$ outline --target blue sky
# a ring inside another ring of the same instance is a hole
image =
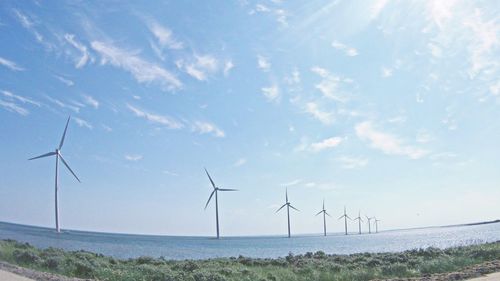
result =
[[[72,116],[63,154],[83,183],[76,182],[66,170],[61,170],[60,208],[62,228],[115,232],[179,235],[211,235],[215,233],[214,205],[202,210],[212,189],[202,167],[207,167],[218,185],[228,188],[239,188],[239,192],[219,195],[222,235],[285,234],[286,214],[273,212],[283,203],[287,185],[291,202],[302,212],[292,214],[292,233],[322,232],[322,219],[314,216],[325,197],[327,209],[335,218],[328,220],[329,231],[342,231],[343,223],[335,219],[341,215],[344,204],[353,216],[357,212],[382,219],[381,229],[470,222],[499,218],[500,100],[500,3],[496,1],[305,1],[265,0],[259,1],[157,1],[153,4],[91,1],[2,1],[0,5],[0,172],[0,220],[53,227],[53,159],[25,160],[56,148],[68,115]]]

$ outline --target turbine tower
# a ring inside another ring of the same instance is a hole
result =
[[[371,233],[371,220],[374,218],[371,218],[365,215],[366,218],[368,223],[369,233],[370,235]]]
[[[374,218],[376,230],[376,233],[378,233],[378,222],[382,220],[378,220],[375,216]]]
[[[79,178],[76,175],[64,159],[61,153],[61,149],[64,143],[65,137],[70,119],[70,117],[68,117],[64,131],[59,145],[54,151],[35,157],[29,159],[27,160],[32,160],[51,156],[55,156],[56,160],[55,171],[55,216],[56,232],[58,233],[60,232],[59,221],[58,194],[58,170],[59,158],[62,162],[75,178],[80,182]]]
[[[344,218],[345,222],[345,235],[348,235],[347,226],[347,219],[353,220],[346,214],[346,208],[344,205],[344,214],[338,218],[339,220],[343,218]]]
[[[358,213],[358,217],[357,217],[353,220],[358,220],[359,234],[362,234],[361,229],[361,222],[363,221],[360,215],[360,210]]]
[[[206,209],[210,201],[214,194],[215,194],[215,200],[216,218],[216,227],[217,239],[219,239],[220,238],[219,227],[218,205],[218,191],[237,191],[237,189],[226,189],[217,187],[206,169],[205,167],[205,171],[210,181],[213,188],[213,190],[209,197],[205,206],[205,210]]]
[[[323,206],[321,211],[316,214],[316,216],[322,213],[323,213],[324,230],[324,236],[326,236],[326,231],[327,233],[326,226],[326,219],[325,215],[329,215],[327,216],[331,217],[330,214],[328,214],[325,208],[325,203],[323,198]]]
[[[292,206],[288,199],[287,190],[286,191],[286,200],[285,204],[280,207],[276,212],[277,213],[284,207],[286,206],[287,207],[287,211],[288,227],[288,238],[292,237],[291,236],[290,231],[290,220],[289,209],[291,208],[297,211],[299,211],[298,209]]]

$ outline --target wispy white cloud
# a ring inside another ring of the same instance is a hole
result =
[[[143,159],[143,155],[137,154],[127,154],[123,157],[127,160],[130,161],[138,161],[142,159]]]
[[[304,181],[301,179],[296,179],[283,183],[281,183],[281,186],[285,186],[289,187],[290,186],[294,186],[299,184]]]
[[[0,107],[4,108],[5,110],[19,114],[23,116],[25,116],[29,114],[29,111],[26,109],[15,104],[15,103],[2,100],[1,98],[0,100]]]
[[[71,105],[63,102],[57,99],[49,97],[50,96],[45,96],[45,98],[62,108],[69,109],[77,113],[79,112],[80,108],[77,106]]]
[[[322,110],[318,104],[314,102],[307,102],[305,106],[305,112],[309,114],[313,117],[321,122],[326,125],[331,125],[334,121],[334,116],[333,112],[329,112]]]
[[[177,67],[183,70],[188,74],[198,80],[203,81],[207,80],[209,75],[215,74],[219,68],[219,62],[214,56],[210,55],[194,55],[193,58],[187,61],[183,60],[178,60],[176,63]]]
[[[391,68],[386,67],[382,67],[381,70],[381,75],[383,78],[387,78],[392,76],[393,74],[393,69]]]
[[[316,66],[312,68],[311,67],[311,71],[321,77],[323,79],[319,83],[315,85],[315,88],[319,90],[323,95],[324,97],[341,102],[345,102],[349,99],[339,89],[342,82],[352,82],[348,79],[344,79],[339,76],[335,75],[331,73],[327,70],[320,67]]]
[[[492,83],[489,87],[490,93],[494,95],[495,96],[496,96],[500,95],[500,80],[497,81]]]
[[[136,52],[132,52],[121,49],[112,44],[98,41],[93,41],[90,46],[102,56],[101,64],[106,64],[108,63],[112,65],[123,69],[131,73],[139,83],[147,83],[156,82],[166,89],[171,90],[182,88],[182,83],[174,74],[158,65],[147,61],[138,56]]]
[[[377,0],[373,1],[371,6],[370,9],[370,18],[371,20],[376,19],[385,7],[389,1],[387,0]]]
[[[14,9],[14,13],[16,16],[18,20],[24,28],[28,29],[32,27],[33,27],[33,23],[29,17],[22,13],[18,10]]]
[[[127,108],[131,111],[138,117],[140,117],[152,122],[163,125],[170,129],[179,129],[184,127],[184,125],[180,122],[170,117],[162,115],[147,112],[140,109],[129,104],[127,104]]]
[[[256,4],[255,8],[248,13],[252,15],[258,13],[268,14],[272,15],[279,24],[283,27],[287,27],[288,25],[288,12],[282,8],[278,8],[270,7],[266,5],[262,4],[258,3],[260,4]],[[278,3],[273,1],[276,4],[280,4]]]
[[[150,30],[154,35],[160,47],[164,48],[165,47],[176,50],[183,49],[183,43],[174,38],[173,33],[170,29],[164,26],[163,26],[156,22],[152,22],[148,25]]]
[[[434,139],[433,136],[426,130],[422,129],[418,131],[416,137],[416,141],[419,143],[426,143],[430,142]]]
[[[14,13],[17,19],[22,26],[27,30],[32,33],[36,40],[47,48],[49,48],[49,49],[53,47],[52,44],[49,43],[45,41],[43,35],[35,29],[35,25],[33,20],[25,14],[18,10],[14,9]]]
[[[41,105],[40,103],[29,98],[24,97],[19,95],[13,94],[14,93],[7,91],[3,90],[0,92],[4,95],[3,96],[10,100],[16,100],[26,104],[31,104],[40,107]]]
[[[298,69],[296,68],[294,68],[290,75],[285,77],[284,79],[287,84],[290,85],[295,85],[300,83],[301,81],[300,73]]]
[[[304,138],[301,138],[301,143],[293,150],[298,151],[302,151],[319,152],[328,149],[334,148],[341,144],[343,142],[343,138],[339,137],[333,137],[327,138],[317,142],[309,143],[308,139],[306,137],[302,137]]]
[[[103,124],[101,124],[101,127],[107,132],[112,132],[113,130],[112,128],[107,125]]]
[[[163,170],[162,173],[165,174],[172,176],[178,176],[178,173],[173,172],[168,170]]]
[[[79,125],[77,126],[84,127],[89,129],[93,129],[93,126],[87,121],[77,117],[73,117],[72,119]]]
[[[87,46],[84,45],[84,44],[77,41],[74,34],[65,34],[64,37],[67,42],[72,46],[81,52],[81,56],[77,60],[75,66],[76,68],[80,68],[86,65],[89,61],[93,62],[94,60],[91,56],[88,50]]]
[[[99,107],[99,102],[91,96],[87,95],[82,95],[83,98],[85,103],[95,108],[96,109],[100,108]]]
[[[271,67],[271,63],[270,63],[268,58],[261,55],[257,55],[257,62],[258,68],[262,69],[264,71],[269,71]]]
[[[0,65],[4,66],[8,68],[13,71],[24,71],[25,69],[14,62],[6,59],[2,57],[0,57]]]
[[[235,66],[233,62],[231,61],[233,60],[227,60],[224,65],[224,69],[223,70],[224,76],[228,76],[230,72],[234,67]]]
[[[322,140],[319,142],[312,143],[310,146],[310,150],[314,152],[319,152],[323,150],[333,148],[339,145],[343,140],[343,138],[339,137],[332,137],[330,138],[329,138]]]
[[[58,75],[54,75],[55,78],[69,87],[74,85],[74,82],[64,77]]]
[[[369,141],[371,146],[376,149],[380,150],[386,154],[395,155],[403,155],[408,157],[412,159],[418,159],[423,157],[428,154],[428,151],[417,147],[405,144],[400,138],[394,135],[380,131],[373,126],[372,122],[368,121],[363,122],[359,123],[355,126],[355,130],[358,137],[363,140]]]
[[[262,93],[267,100],[271,102],[278,102],[280,99],[280,90],[277,84],[274,84],[269,87],[265,87],[261,88]]]
[[[471,67],[468,74],[473,78],[482,71],[495,69],[494,73],[496,73],[499,67],[498,61],[494,54],[498,54],[500,47],[500,39],[497,34],[500,34],[500,24],[497,17],[488,21],[488,20],[483,19],[483,14],[481,10],[475,9],[473,14],[470,17],[463,20],[463,25],[471,30],[473,35],[470,45],[469,43],[470,61]]]
[[[245,163],[246,165],[247,159],[245,158],[240,158],[232,165],[235,167],[239,167],[244,165]]]
[[[368,159],[362,157],[342,156],[335,159],[339,162],[340,162],[341,166],[346,169],[353,169],[365,167],[368,163]]]
[[[337,41],[333,41],[331,45],[332,45],[332,47],[343,52],[348,56],[352,56],[350,57],[356,56],[358,55],[358,51],[354,48],[346,45]]]
[[[225,137],[225,132],[212,123],[204,121],[196,121],[192,123],[192,130],[199,133],[200,134],[211,134],[216,137],[222,138]]]

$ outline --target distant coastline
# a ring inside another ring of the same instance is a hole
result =
[[[211,236],[205,235],[179,235],[157,234],[150,234],[114,232],[98,231],[85,230],[67,229],[63,229],[64,232],[94,233],[108,235],[140,236],[163,237],[186,237],[207,238],[211,238]],[[478,222],[459,224],[431,226],[415,227],[397,229],[379,230],[379,232],[385,232],[400,231],[411,230],[426,229],[441,228],[460,227],[482,225],[493,224],[500,223],[500,218],[495,220]],[[261,235],[228,235],[224,237],[229,238],[257,238],[262,237],[271,238],[275,237],[280,238],[284,236],[281,234],[263,234]],[[23,227],[33,227],[47,230],[51,230],[53,228],[44,226],[24,224],[12,222],[0,221],[0,225],[1,224],[13,225]],[[320,233],[300,233],[295,235],[295,237],[306,237],[320,235]],[[343,235],[343,232],[332,232],[327,234],[332,236],[337,235]],[[348,232],[351,234],[358,234],[355,232]]]

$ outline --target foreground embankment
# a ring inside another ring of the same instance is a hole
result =
[[[197,281],[254,280],[358,280],[388,279],[399,280],[462,280],[500,270],[500,241],[493,243],[445,249],[444,250],[433,248],[414,250],[397,253],[366,253],[347,255],[328,255],[320,251],[315,253],[307,253],[303,255],[289,255],[283,258],[269,259],[256,259],[243,257],[177,261],[147,257],[123,260],[84,251],[66,251],[53,248],[41,249],[11,240],[0,240],[0,260],[15,265],[41,272],[47,272],[69,277],[104,280],[182,280]]]

